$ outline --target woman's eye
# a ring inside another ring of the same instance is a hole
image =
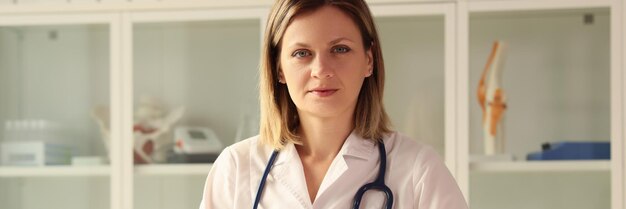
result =
[[[339,46],[334,48],[333,47],[333,52],[338,53],[345,53],[351,51],[349,50],[351,49],[346,46]]]
[[[295,51],[292,55],[292,57],[305,57],[311,55],[311,53],[309,51],[305,50],[299,50]]]

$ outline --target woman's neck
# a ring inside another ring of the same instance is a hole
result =
[[[298,128],[298,133],[301,138],[302,145],[295,146],[301,161],[308,191],[311,203],[314,202],[324,177],[333,161],[339,152],[345,141],[353,129],[352,114],[340,114],[330,118],[313,116],[305,113],[299,114],[300,124]]]
[[[339,117],[328,118],[324,118],[302,115],[301,113],[300,124],[298,131],[301,138],[302,144],[296,147],[301,158],[307,158],[314,161],[321,161],[332,160],[337,155],[343,144],[354,128],[352,115]]]

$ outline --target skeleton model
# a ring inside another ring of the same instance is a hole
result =
[[[157,99],[149,97],[143,97],[139,102],[137,109],[135,110],[133,130],[134,143],[134,162],[138,164],[149,163],[153,163],[164,160],[157,158],[162,157],[155,154],[160,154],[170,144],[172,140],[166,136],[170,131],[172,125],[181,118],[184,112],[184,107],[179,107],[171,111],[166,115],[163,107]],[[98,124],[101,130],[102,136],[108,151],[110,144],[109,109],[105,107],[96,107],[92,113]]]
[[[504,151],[504,136],[502,128],[502,121],[507,105],[504,91],[501,87],[502,74],[502,68],[504,64],[506,46],[503,42],[497,41],[493,45],[492,50],[485,68],[482,74],[478,89],[478,98],[483,114],[483,121],[482,121],[484,137],[484,150],[486,155],[502,154]]]

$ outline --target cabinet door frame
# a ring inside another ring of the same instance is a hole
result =
[[[623,101],[626,96],[626,87],[623,85],[626,80],[626,75],[623,61],[626,57],[624,53],[626,46],[624,32],[626,17],[624,13],[626,6],[623,1],[617,0],[600,0],[596,1],[574,0],[524,1],[526,0],[510,1],[495,0],[493,1],[468,0],[464,1],[458,1],[459,5],[467,4],[465,11],[459,12],[492,12],[515,11],[537,11],[548,10],[577,9],[598,8],[609,9],[611,14],[610,51],[611,61],[610,65],[611,77],[611,142],[612,146],[611,151],[610,169],[611,175],[611,209],[626,209],[626,200],[623,195],[626,195],[626,171],[624,150],[626,150],[626,139],[624,131],[626,103]],[[469,31],[465,27],[458,30],[465,30],[461,34],[459,38],[463,40],[458,43],[463,47],[467,47],[469,44],[467,38]],[[468,53],[467,48],[464,49],[459,57],[467,66]],[[459,182],[462,188],[469,189],[469,181],[465,182]],[[462,66],[464,69],[461,71],[467,71],[468,67]],[[459,16],[467,16],[470,14],[459,14]],[[470,21],[468,18],[460,21]],[[459,25],[469,24],[466,22]]]
[[[122,193],[122,176],[121,167],[122,161],[120,149],[121,144],[120,137],[121,129],[119,121],[121,117],[120,105],[121,101],[121,89],[119,77],[121,70],[121,57],[119,53],[119,49],[121,45],[120,22],[119,14],[110,12],[95,13],[91,12],[87,13],[72,13],[66,14],[60,12],[56,13],[34,13],[0,14],[0,27],[23,26],[38,26],[69,25],[106,24],[109,28],[109,96],[110,116],[110,146],[108,152],[110,161],[108,173],[110,180],[109,190],[110,196],[110,208],[114,209],[119,208],[120,199],[118,195]],[[82,174],[90,176],[93,175],[101,175],[97,172],[95,173],[84,170]],[[72,175],[60,169],[57,175]]]
[[[444,20],[444,95],[444,134],[445,162],[451,173],[458,181],[463,182],[467,175],[465,174],[467,165],[463,147],[467,147],[465,144],[467,140],[463,140],[461,127],[458,119],[462,113],[462,105],[456,96],[462,88],[464,84],[457,82],[458,74],[457,43],[457,14],[456,10],[457,6],[454,2],[440,2],[434,3],[430,2],[420,3],[390,4],[378,3],[374,2],[369,5],[374,17],[392,17],[415,16],[443,16]]]
[[[132,127],[133,121],[133,101],[134,95],[133,74],[134,70],[133,63],[133,29],[135,24],[146,23],[190,22],[199,21],[240,20],[248,20],[255,19],[259,21],[260,28],[258,37],[261,43],[265,26],[265,22],[269,9],[262,7],[250,7],[246,8],[196,9],[182,10],[163,10],[126,12],[122,16],[122,39],[123,45],[122,52],[124,59],[122,64],[123,74],[121,75],[124,87],[122,95],[122,121],[123,127]],[[122,191],[124,192],[123,197],[122,209],[130,209],[134,208],[134,180],[135,172],[132,153],[133,147],[133,134],[131,128],[122,129],[122,137],[124,142],[121,146],[123,151],[122,161],[123,179]]]
[[[626,97],[626,90],[625,86],[626,78],[626,69],[624,66],[624,58],[626,58],[624,51],[626,49],[624,33],[626,20],[624,18],[624,13],[626,9],[624,2],[617,0],[613,0],[610,5],[611,17],[611,108],[611,186],[611,201],[612,199],[611,207],[614,209],[626,209],[626,198],[623,197],[626,195],[626,157],[624,153],[626,149],[626,138],[624,130],[626,115],[626,104],[624,100]]]

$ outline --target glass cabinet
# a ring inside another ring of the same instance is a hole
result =
[[[394,129],[416,140],[434,147],[442,157],[445,156],[444,118],[445,60],[444,48],[445,28],[444,14],[439,15],[405,16],[377,16],[376,20],[385,64],[385,87],[384,102],[386,110],[391,119]]]
[[[472,11],[469,15],[469,64],[470,162],[470,204],[476,208],[569,208],[611,208],[611,178],[609,152],[608,146],[596,151],[595,155],[606,156],[601,159],[591,160],[537,160],[537,153],[560,152],[565,148],[558,147],[558,143],[578,143],[582,142],[601,143],[611,143],[611,41],[610,8],[583,8],[570,9],[537,9],[506,11]],[[504,141],[504,151],[497,157],[485,158],[483,122],[483,114],[477,98],[479,82],[487,65],[495,40],[505,44],[503,64],[500,70],[501,81],[500,86],[504,93],[506,107],[502,119],[502,126],[497,129],[500,139]],[[582,148],[576,152],[586,152]]]
[[[152,13],[133,13],[132,33],[133,51],[133,118],[135,143],[134,158],[134,208],[198,208],[205,180],[212,163],[223,148],[258,133],[259,108],[258,99],[258,66],[260,55],[262,20],[267,11],[261,10],[237,11],[234,16],[216,11],[201,11],[173,12],[167,15],[160,15]],[[168,129],[171,130],[151,140],[155,145],[137,144],[142,137],[151,133],[144,128]],[[207,154],[199,154],[195,151],[210,145],[186,146],[185,143],[194,143],[188,140],[217,140],[218,144],[212,143],[214,150]],[[154,146],[148,159],[143,159],[136,153],[141,151],[141,146]],[[166,118],[166,123],[161,126],[152,125],[161,118]]]
[[[26,1],[0,0],[0,167],[0,208],[23,209],[55,208],[72,209],[145,209],[198,208],[206,177],[216,157],[224,147],[258,134],[259,107],[258,96],[259,65],[264,28],[272,1],[233,0],[229,1],[124,1],[120,0],[86,1]],[[455,177],[472,208],[551,209],[625,209],[626,173],[624,149],[625,144],[626,96],[624,59],[626,55],[626,2],[618,0],[368,0],[378,31],[385,63],[385,82],[384,103],[394,129],[420,142],[434,147]],[[506,45],[499,78],[506,106],[498,132],[505,148],[495,156],[486,156],[483,113],[478,100],[478,87],[497,40]],[[551,149],[558,142],[611,143],[611,157],[597,160],[529,160],[527,155]],[[213,154],[197,155],[199,149],[209,150]]]
[[[0,117],[3,127],[0,131],[0,208],[28,209],[33,208],[110,208],[110,196],[111,174],[109,152],[115,139],[111,137],[111,129],[109,108],[112,98],[110,73],[112,68],[111,48],[112,38],[112,15],[87,15],[77,22],[74,15],[42,16],[15,16],[3,16],[0,21]]]
[[[211,11],[203,13],[172,13],[168,15],[159,15],[152,13],[138,13],[133,15],[132,33],[133,47],[133,109],[134,125],[139,124],[142,108],[157,104],[164,109],[163,118],[181,108],[185,110],[181,117],[171,125],[173,132],[187,128],[210,129],[225,147],[241,140],[258,134],[258,71],[261,41],[267,11],[258,12],[256,17],[237,15],[226,18],[217,15],[206,17]],[[434,147],[444,156],[444,95],[446,67],[454,67],[445,63],[452,58],[445,58],[446,45],[445,40],[446,18],[452,18],[451,5],[428,7],[412,5],[408,7],[373,7],[386,65],[386,87],[384,101],[395,129]],[[145,164],[135,159],[134,180],[134,208],[169,208],[174,207],[195,208],[200,200],[205,178],[210,168],[211,160],[193,162],[193,158],[182,162],[174,156],[181,156],[174,151],[176,133],[170,133],[163,141],[163,153],[158,153],[160,148],[155,148],[154,162]],[[399,8],[404,11],[399,13],[388,12]]]

